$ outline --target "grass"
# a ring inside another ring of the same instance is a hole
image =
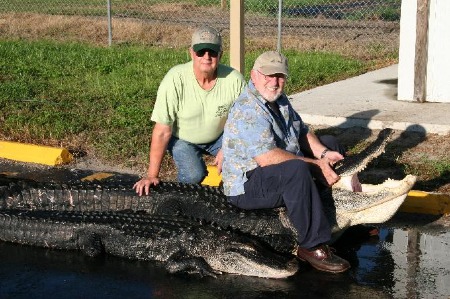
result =
[[[407,166],[408,167],[407,171],[414,175],[426,175],[430,177],[438,177],[450,174],[450,159],[445,159],[439,160],[433,159],[424,154],[418,158],[416,162],[418,166],[415,167]]]
[[[186,50],[123,45],[107,48],[78,43],[15,41],[2,40],[0,44],[0,120],[2,139],[45,145],[63,146],[73,150],[88,152],[106,162],[123,161],[125,166],[134,166],[147,163],[148,143],[152,127],[150,118],[158,86],[166,72],[174,65],[189,61],[189,57]],[[300,52],[291,50],[284,52],[289,59],[291,72],[286,93],[290,94],[364,72],[364,63],[332,53]],[[245,65],[247,77],[254,60],[262,51],[247,54]],[[228,64],[229,58],[226,54],[221,62]]]

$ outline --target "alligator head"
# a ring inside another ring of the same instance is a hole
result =
[[[358,173],[364,170],[370,162],[382,154],[385,150],[386,145],[390,140],[394,132],[391,128],[386,128],[380,131],[375,141],[363,150],[357,154],[348,156],[343,159],[337,163],[335,169],[336,173],[340,176],[340,180],[335,184],[334,183],[333,188],[344,188],[352,191],[352,181]]]
[[[341,177],[339,181],[330,188],[322,191],[321,195],[324,205],[325,212],[332,225],[333,237],[335,240],[347,227],[355,225],[368,223],[373,224],[382,223],[390,219],[397,211],[406,198],[408,193],[412,188],[416,180],[416,176],[408,175],[400,180],[388,179],[380,184],[361,184],[361,192],[353,192],[352,181],[358,173],[364,170],[369,163],[383,153],[387,144],[391,138],[394,132],[391,128],[387,128],[380,131],[375,141],[358,154],[347,157],[336,166],[336,171]]]
[[[253,238],[239,234],[232,234],[223,230],[221,234],[215,233],[215,235],[194,244],[192,248],[196,248],[195,254],[203,257],[213,270],[227,273],[268,278],[285,278],[295,274],[298,269],[298,263],[296,259],[291,256],[278,254]]]

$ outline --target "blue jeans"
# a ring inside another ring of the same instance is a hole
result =
[[[178,171],[177,177],[179,182],[197,184],[203,181],[207,174],[206,165],[202,157],[204,154],[216,156],[222,145],[222,134],[218,139],[212,142],[204,144],[194,144],[178,138],[174,136],[171,137],[167,149],[173,158]]]

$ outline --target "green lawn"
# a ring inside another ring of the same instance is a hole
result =
[[[137,163],[147,163],[148,143],[152,126],[150,118],[158,86],[166,72],[174,65],[189,61],[188,50],[183,50],[129,46],[119,46],[104,48],[75,43],[34,42],[19,41],[0,41],[0,134],[3,139],[61,146],[89,151],[106,161],[122,161],[131,166]],[[330,53],[303,53],[290,51],[284,53],[289,59],[291,73],[287,85],[287,93],[290,94],[362,73],[366,66],[361,62]],[[246,55],[246,78],[255,59],[261,52]],[[226,54],[221,62],[228,64],[229,58]]]

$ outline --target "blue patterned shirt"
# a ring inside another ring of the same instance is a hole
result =
[[[282,95],[276,102],[279,106],[281,116],[279,116],[270,109],[267,103],[255,88],[253,82],[250,80],[248,85],[240,95],[233,105],[228,116],[224,131],[222,148],[224,156],[222,171],[222,176],[225,195],[234,196],[245,193],[244,188],[244,184],[247,180],[246,173],[254,169],[258,166],[254,158],[276,148],[280,148],[299,156],[304,156],[300,149],[299,138],[305,136],[308,132],[308,128],[299,115],[293,108],[285,94]]]

